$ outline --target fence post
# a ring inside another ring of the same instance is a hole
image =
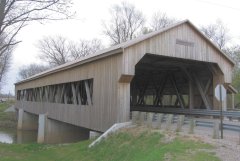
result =
[[[153,113],[151,112],[150,111],[147,115],[147,126],[148,128],[152,127]]]
[[[132,114],[132,120],[133,124],[137,124],[138,126],[139,122],[139,116],[140,112],[138,111],[133,111]]]
[[[182,127],[184,123],[185,116],[183,115],[179,115],[177,125],[176,132],[180,132],[182,129]]]
[[[157,117],[157,128],[160,129],[161,129],[161,125],[163,117],[163,114],[161,113],[159,113]]]
[[[219,121],[214,121],[213,124],[213,137],[212,135],[213,139],[219,139],[219,135],[220,125]]]
[[[168,114],[166,125],[166,130],[170,130],[173,119],[173,114]]]
[[[189,134],[194,134],[194,128],[196,124],[196,122],[192,117],[189,121]]]
[[[143,125],[145,121],[145,118],[146,112],[140,112],[140,125]]]

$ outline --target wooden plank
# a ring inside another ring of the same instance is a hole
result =
[[[179,103],[182,109],[183,108],[184,109],[185,108],[184,101],[180,93],[176,83],[175,79],[173,75],[171,75],[170,79],[176,93],[177,98]]]
[[[35,101],[38,102],[39,100],[39,88],[35,88]]]
[[[165,86],[168,79],[168,75],[164,75],[164,79],[163,80],[160,84],[160,86],[157,90],[156,97],[154,101],[154,105],[159,105],[159,102],[162,106],[162,97],[161,99]]]
[[[48,101],[51,102],[52,102],[52,86],[48,86]]]
[[[55,98],[56,100],[55,96],[56,98],[57,85],[53,85],[53,87],[52,91],[53,89],[52,94],[52,102],[56,102]]]
[[[189,102],[189,107],[190,111],[192,109],[194,109],[194,87],[193,80],[189,80],[189,97],[188,102],[189,100],[188,104]]]
[[[189,109],[193,109],[194,107],[194,80],[191,75],[185,67],[181,67],[182,70],[187,77],[188,78],[189,88],[189,101],[188,99],[189,103],[188,101],[189,105]]]
[[[84,82],[87,96],[87,99],[88,105],[92,105],[91,94],[90,96],[90,91],[89,87],[88,82],[86,79]]]
[[[58,102],[60,103],[64,103],[64,97],[65,89],[66,85],[64,84],[63,83],[61,90],[60,97]]]
[[[194,79],[200,94],[204,103],[206,108],[209,109],[210,109],[210,106],[205,94],[200,82],[196,75],[193,73],[192,74],[192,75]]]
[[[120,83],[130,83],[134,76],[135,75],[121,75],[121,76],[119,80]]]
[[[43,102],[43,87],[40,87],[39,91],[40,89],[40,102]]]
[[[147,89],[148,85],[148,82],[146,83],[142,86],[142,88],[139,86],[138,85],[139,89],[139,97],[137,102],[139,102],[136,104],[140,105],[144,105],[145,104],[144,99],[145,93]]]
[[[81,95],[80,92],[79,88],[80,84],[80,82],[77,82],[76,89],[76,93],[79,106],[80,105],[82,105]]]
[[[26,90],[27,89],[23,90],[23,99],[25,102],[26,98]]]
[[[49,86],[45,86],[45,94],[46,102],[49,102]]]
[[[208,96],[208,92],[210,88],[210,86],[212,82],[212,78],[208,79],[208,80],[204,89],[204,93],[207,99],[207,100],[209,103],[210,105],[209,97]],[[205,103],[203,101],[202,99],[201,105]],[[202,84],[201,83],[201,85],[202,85]]]
[[[62,88],[61,85],[56,85],[56,90],[55,99],[55,103],[59,103],[60,102],[61,88]]]
[[[212,82],[212,78],[208,79],[207,83],[204,89],[204,93],[206,96],[208,92],[211,84]]]
[[[69,89],[68,88],[67,84],[66,83],[64,94],[64,104],[68,104],[68,100],[67,93]]]
[[[206,95],[205,91],[208,91],[208,89],[211,83],[211,81],[208,81],[207,85],[207,89],[206,87],[204,91],[201,84],[201,83],[195,74],[193,73],[190,74],[185,68],[182,68],[182,69],[184,72],[188,77],[190,81],[194,81],[196,83],[197,87],[198,90],[201,96],[202,100],[203,101],[206,108],[209,109],[210,109],[210,107],[208,99]]]
[[[77,102],[76,91],[74,83],[71,83],[71,86],[73,98],[73,104],[77,105]]]

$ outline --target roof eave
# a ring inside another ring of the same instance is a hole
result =
[[[40,73],[38,74],[21,81],[18,82],[13,85],[16,85],[30,81],[41,78],[54,73],[69,69],[70,68],[71,68],[91,62],[114,54],[122,53],[123,49],[119,47],[119,48],[112,50],[109,51],[105,53],[97,55],[81,61],[77,61],[76,63],[73,63],[69,65],[59,68],[43,72],[42,74]]]

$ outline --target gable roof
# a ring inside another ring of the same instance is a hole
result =
[[[161,29],[161,30],[156,31],[143,35],[131,40],[122,43],[99,51],[95,53],[64,64],[50,69],[40,73],[32,76],[26,79],[19,82],[15,83],[15,85],[19,84],[36,79],[64,70],[77,66],[96,60],[102,58],[115,54],[124,52],[123,51],[125,47],[126,48],[148,39],[153,37],[159,34],[186,23],[187,24],[191,27],[211,45],[228,60],[231,64],[235,65],[235,62],[221,50],[210,40],[195,26],[188,20],[184,20]]]

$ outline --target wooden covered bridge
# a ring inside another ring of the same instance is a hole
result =
[[[29,78],[20,82],[16,83],[16,108],[28,113],[36,115],[43,114],[47,114],[47,118],[95,131],[104,132],[115,123],[128,121],[131,110],[140,107],[144,108],[153,107],[157,109],[166,108],[199,109],[219,109],[219,104],[213,95],[215,86],[220,83],[226,87],[228,93],[230,97],[235,91],[231,85],[234,62],[201,33],[192,23],[187,20],[173,25],[158,31],[150,33],[126,42],[98,52],[83,58],[57,67]],[[224,103],[224,110],[228,107],[233,107],[233,97]]]

